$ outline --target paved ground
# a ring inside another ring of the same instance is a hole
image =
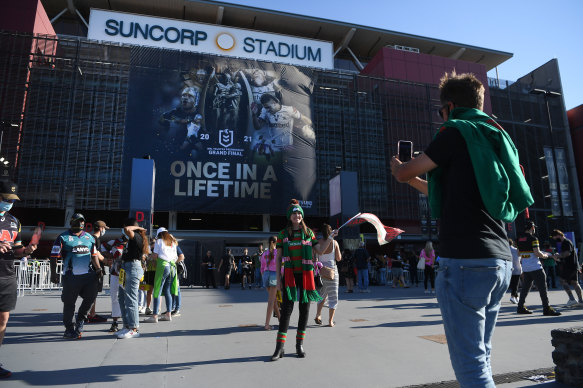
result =
[[[267,362],[274,349],[276,331],[263,331],[266,294],[263,290],[242,290],[235,285],[229,290],[183,289],[183,315],[172,321],[141,325],[141,338],[120,341],[108,333],[109,323],[87,325],[84,337],[77,341],[62,340],[62,333],[60,293],[56,291],[19,298],[17,308],[11,316],[4,344],[0,349],[0,361],[13,372],[13,377],[0,382],[1,387],[40,386],[122,386],[126,387],[151,386],[239,387],[401,387],[455,380],[449,360],[447,345],[443,344],[443,328],[435,297],[424,294],[422,288],[394,289],[390,287],[373,287],[370,294],[342,294],[334,328],[316,326],[313,322],[316,305],[312,305],[305,346],[308,358],[296,359],[294,352],[296,342],[292,339],[287,347],[290,354],[275,363]],[[583,317],[583,309],[564,309],[561,317],[544,317],[537,292],[530,294],[527,301],[536,314],[529,316],[519,316],[505,297],[494,338],[492,363],[495,375],[554,367],[551,356],[550,331],[555,328],[579,326]],[[105,316],[110,306],[109,295],[99,295],[97,310]],[[551,302],[556,306],[567,301],[564,291],[554,290],[550,292]],[[538,384],[522,378],[502,387],[522,387]],[[539,384],[545,388],[558,387],[556,382]],[[289,330],[289,338],[295,337],[295,326]],[[290,322],[297,322],[297,307]]]

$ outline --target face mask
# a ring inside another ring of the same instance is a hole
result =
[[[83,230],[84,224],[84,222],[82,221],[73,221],[71,224],[71,228],[70,228],[72,232],[77,233]]]
[[[106,231],[104,228],[101,232],[101,236],[104,236],[106,232]]]
[[[0,212],[5,212],[10,211],[13,205],[14,204],[10,202],[0,201]]]

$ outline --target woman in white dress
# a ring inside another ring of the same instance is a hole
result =
[[[337,242],[334,241],[323,253],[319,255],[319,260],[323,265],[323,269],[328,268],[333,275],[332,279],[326,278],[323,274],[322,268],[320,269],[320,273],[323,285],[319,292],[323,300],[317,304],[317,312],[315,322],[320,325],[322,324],[321,315],[322,310],[326,303],[329,310],[329,326],[334,327],[334,317],[338,302],[339,276],[338,269],[336,263],[342,260],[339,246]],[[324,244],[332,232],[331,226],[327,224],[323,224],[322,230],[323,238],[318,242],[323,245]]]

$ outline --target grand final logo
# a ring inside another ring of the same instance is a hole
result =
[[[235,47],[236,43],[235,37],[229,33],[225,32],[221,32],[216,36],[215,40],[217,47],[224,51],[229,51],[233,49]]]
[[[228,129],[224,129],[219,131],[219,144],[226,148],[230,147],[233,143],[234,137],[234,132]]]

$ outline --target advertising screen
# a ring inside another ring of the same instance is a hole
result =
[[[155,211],[165,210],[207,212],[266,213],[277,214],[284,213],[290,198],[299,199],[307,214],[311,213],[316,175],[315,141],[316,135],[312,122],[311,98],[314,81],[312,70],[292,66],[239,59],[219,58],[194,54],[190,57],[183,55],[187,62],[178,69],[163,65],[159,68],[137,67],[130,74],[130,80],[124,149],[124,175],[122,192],[129,193],[132,158],[151,157],[156,165]]]

